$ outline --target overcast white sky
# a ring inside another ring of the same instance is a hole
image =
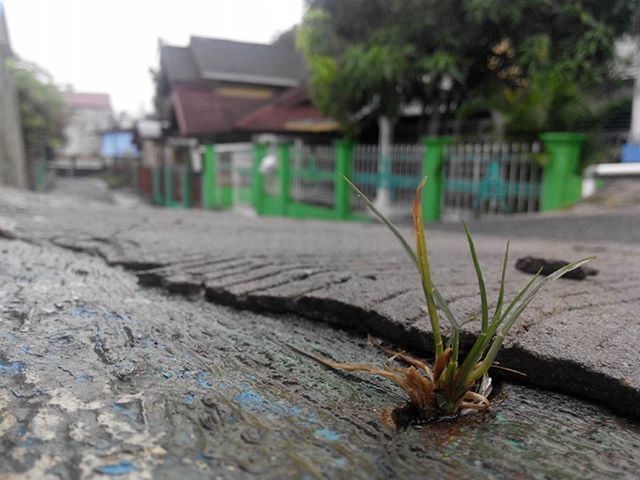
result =
[[[38,64],[50,72],[57,83],[69,83],[78,91],[106,92],[111,95],[113,108],[117,111],[125,110],[137,115],[143,105],[148,112],[151,108],[152,85],[148,69],[158,65],[158,38],[162,38],[170,44],[187,45],[190,34],[256,42],[269,42],[280,32],[299,22],[303,14],[303,0],[0,0],[4,5],[13,49],[20,56]]]

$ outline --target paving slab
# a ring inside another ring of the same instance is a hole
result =
[[[100,258],[46,244],[0,239],[0,477],[4,479],[167,479],[334,478],[338,479],[441,478],[634,478],[640,466],[640,427],[597,406],[565,396],[506,384],[495,393],[491,411],[448,422],[394,430],[384,420],[383,411],[405,404],[402,392],[381,379],[341,374],[327,369],[290,349],[291,345],[334,358],[351,358],[379,364],[386,358],[363,338],[296,315],[268,315],[232,309],[138,285],[136,274],[108,265]]]
[[[0,195],[0,218],[8,226],[10,235],[29,242],[43,243],[100,256],[110,265],[120,265],[137,273],[142,284],[152,284],[176,292],[201,295],[212,302],[260,311],[290,312],[359,332],[377,335],[421,355],[430,355],[431,339],[416,272],[392,236],[380,225],[242,217],[232,213],[154,208],[142,205],[126,208],[99,201],[87,201],[63,195],[33,195],[4,189]],[[569,260],[597,254],[598,275],[582,281],[560,280],[534,300],[510,336],[499,358],[502,363],[525,372],[531,385],[574,394],[601,403],[629,416],[640,417],[640,326],[640,247],[633,243],[635,233],[614,242],[605,241],[601,230],[610,228],[608,221],[599,226],[600,214],[590,217],[590,229],[584,230],[585,216],[578,222],[577,235],[567,234],[564,241],[517,237],[512,241],[507,293],[511,298],[531,277],[513,269],[515,259],[526,255]],[[435,280],[458,317],[472,320],[464,329],[463,343],[468,346],[477,332],[479,307],[478,290],[463,233],[441,225],[429,229],[428,237]],[[477,246],[492,303],[496,300],[506,230],[530,232],[531,228],[504,225],[528,225],[525,220],[489,220],[487,224],[478,223]],[[632,230],[639,228],[639,214],[626,212],[622,221]],[[553,215],[553,222],[563,222],[565,232],[570,230],[575,217]]]

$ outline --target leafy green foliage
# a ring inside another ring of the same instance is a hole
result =
[[[416,99],[422,103],[424,112],[431,111],[430,133],[438,135],[441,124],[440,112],[449,115],[455,106],[463,106],[460,116],[480,109],[492,112],[499,125],[514,133],[561,129],[585,129],[595,121],[597,113],[592,110],[594,88],[610,80],[615,40],[632,29],[632,19],[638,16],[635,0],[452,0],[444,2],[437,0],[307,0],[309,9],[298,32],[298,42],[307,60],[311,74],[311,88],[314,101],[323,112],[339,120],[349,134],[354,134],[360,121],[369,115],[384,115],[392,119],[398,116],[402,105]]]
[[[360,115],[371,113],[395,117],[406,97],[405,92],[407,88],[406,73],[410,64],[413,48],[406,44],[402,45],[390,44],[379,38],[371,38],[367,41],[348,44],[331,32],[329,17],[325,11],[317,9],[308,12],[298,34],[298,43],[305,55],[311,72],[311,88],[314,101],[323,112],[339,121],[347,134],[353,136]]]
[[[64,141],[64,130],[67,119],[66,105],[62,96],[49,74],[36,65],[25,62],[9,61],[9,69],[14,77],[17,91],[23,136],[28,160],[31,163],[42,157],[46,151],[60,147]]]

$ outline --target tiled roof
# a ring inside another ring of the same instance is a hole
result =
[[[232,131],[236,122],[240,117],[264,104],[264,100],[233,97],[217,94],[209,89],[196,86],[178,85],[173,87],[171,94],[180,133],[184,136]]]
[[[101,93],[64,92],[63,93],[64,99],[69,106],[77,108],[88,108],[111,109],[110,98],[109,94]]]
[[[266,85],[283,86],[297,86],[306,76],[306,69],[304,61],[300,53],[293,50],[284,45],[273,45],[232,41],[199,37],[192,37],[189,46],[202,79],[207,80],[219,80]]]
[[[305,85],[289,90],[278,97],[271,102],[246,115],[236,122],[236,127],[243,130],[267,132],[331,132],[339,130],[339,125],[334,121],[324,116],[310,103],[308,93]]]
[[[197,82],[201,80],[201,76],[195,63],[190,48],[186,47],[163,46],[161,49],[161,62],[163,67],[166,71],[170,82]]]
[[[309,101],[305,87],[298,88],[308,74],[302,56],[289,45],[283,43],[271,45],[196,37],[192,37],[188,47],[161,46],[161,60],[171,92],[171,101],[180,133],[185,136],[221,133],[241,129],[247,131],[333,131],[338,128],[335,123],[319,114]],[[294,87],[283,94],[269,101],[269,96],[283,87]]]

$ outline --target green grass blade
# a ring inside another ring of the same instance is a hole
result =
[[[509,243],[507,240],[505,251],[502,270],[499,294],[492,322],[500,317],[501,311],[503,305],[506,270],[508,261],[509,249]]]
[[[504,313],[499,317],[494,319],[487,330],[479,335],[463,362],[456,377],[460,393],[471,380],[470,378],[476,366],[481,360],[487,348],[491,345],[491,341],[497,330],[503,321],[518,302],[527,292],[540,275],[541,271],[540,269],[510,303]]]
[[[541,276],[542,269],[541,267],[538,271],[525,286],[518,294],[509,304],[504,312],[501,316],[494,320],[492,324],[491,328],[495,334],[495,332],[500,324],[506,319],[509,314],[519,301],[527,292],[538,278]]]
[[[506,319],[499,332],[494,339],[489,351],[484,359],[482,363],[482,367],[476,374],[477,378],[488,371],[494,360],[506,336],[524,310],[540,291],[543,288],[567,273],[581,266],[594,259],[596,257],[588,257],[567,265],[555,271],[555,272],[539,281],[523,299],[518,306]]]
[[[470,251],[479,287],[481,299],[481,312],[482,316],[481,331],[483,332],[487,330],[488,326],[488,306],[486,289],[480,265],[479,264],[475,247],[473,240],[465,222],[462,222],[469,246]]]
[[[357,188],[346,176],[342,176],[353,191],[361,198],[362,198],[367,206],[374,214],[395,236],[400,242],[407,254],[419,270],[418,257],[404,236],[400,232],[395,225],[388,220],[372,203],[366,196],[366,195]]]
[[[426,238],[424,230],[424,222],[421,198],[421,192],[426,182],[427,177],[424,177],[417,189],[414,196],[412,208],[412,212],[416,245],[416,249],[419,270],[430,319],[434,341],[436,360],[443,354],[443,348],[439,317],[436,308],[433,285],[431,280]]]

